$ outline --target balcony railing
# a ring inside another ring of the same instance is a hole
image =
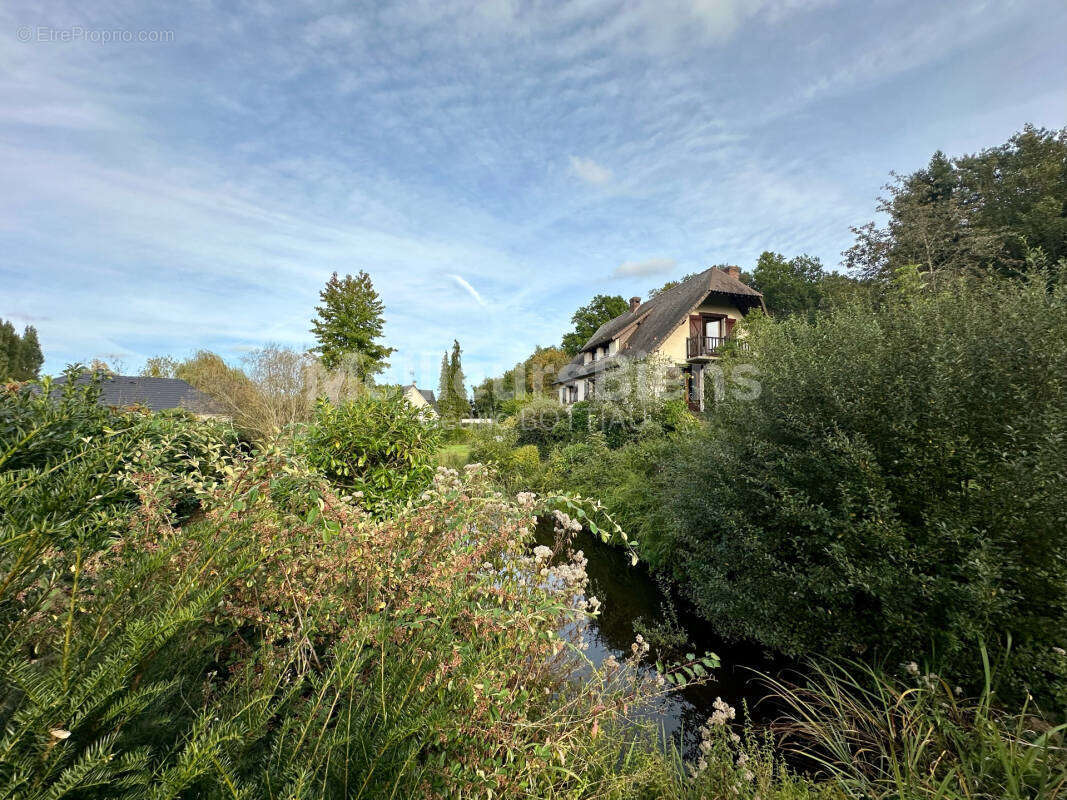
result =
[[[687,358],[715,357],[719,356],[724,348],[734,348],[746,353],[750,347],[746,341],[732,337],[687,337]]]

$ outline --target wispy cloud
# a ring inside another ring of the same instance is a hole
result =
[[[650,258],[640,261],[634,261],[624,262],[615,269],[612,274],[615,278],[648,276],[661,274],[671,271],[678,263],[672,258]]]
[[[536,345],[558,341],[571,314],[609,279],[685,273],[713,263],[751,264],[763,249],[816,255],[832,266],[851,239],[847,226],[867,220],[889,169],[914,170],[937,148],[994,146],[1025,123],[1061,126],[1063,0],[1012,0],[990,14],[986,0],[964,0],[945,10],[917,0],[883,0],[856,10],[835,0],[574,0],[558,7],[504,0],[401,0],[370,14],[339,13],[334,0],[310,0],[278,8],[255,2],[233,12],[217,4],[191,4],[180,17],[152,4],[57,1],[33,10],[0,3],[0,182],[18,189],[0,196],[0,318],[36,319],[50,372],[101,353],[183,356],[203,346],[230,356],[270,340],[304,348],[317,293],[331,272],[369,271],[386,305],[385,339],[397,350],[388,380],[434,381],[441,351],[458,337],[471,379],[517,363]],[[176,30],[172,43],[19,43],[13,33],[20,25],[69,26],[73,20],[86,29]],[[631,254],[662,255],[619,264]]]
[[[465,279],[461,276],[456,274],[447,275],[461,287],[468,292],[473,299],[480,305],[484,307],[488,305],[487,304],[478,291]]]
[[[571,155],[570,160],[570,170],[572,174],[587,183],[600,186],[610,183],[614,177],[613,171],[591,159],[579,157]]]

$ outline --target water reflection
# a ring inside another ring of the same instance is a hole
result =
[[[719,696],[738,709],[738,720],[742,718],[742,707],[746,702],[754,722],[767,722],[776,714],[753,670],[774,675],[792,664],[761,647],[746,643],[728,643],[714,634],[708,623],[694,616],[681,601],[668,595],[642,565],[632,567],[626,554],[619,548],[604,544],[586,530],[574,538],[574,549],[581,549],[588,560],[586,568],[590,583],[588,592],[603,602],[600,615],[592,621],[588,631],[588,658],[598,666],[609,654],[621,660],[628,656],[636,634],[635,626],[676,618],[689,643],[688,649],[699,654],[709,650],[721,658],[722,666],[714,671],[713,679],[708,684],[687,687],[668,696],[652,712],[652,719],[669,735],[680,741],[687,756],[693,755],[699,742],[697,730],[711,714],[713,701]],[[537,533],[537,543],[550,546],[554,543],[551,525],[541,525]]]

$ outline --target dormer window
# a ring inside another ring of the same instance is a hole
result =
[[[593,354],[587,350],[583,355],[583,364],[588,364],[592,362],[593,358]]]

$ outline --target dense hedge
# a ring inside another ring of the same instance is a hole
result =
[[[675,576],[699,608],[719,628],[794,653],[891,655],[908,660],[933,652],[941,662],[971,669],[975,640],[1014,641],[1013,679],[1063,706],[1067,619],[1067,290],[1035,283],[954,281],[935,290],[911,284],[880,309],[856,304],[819,318],[815,324],[794,320],[760,326],[753,333],[762,390],[756,400],[725,399],[705,432],[686,438],[669,465],[671,487],[663,498],[676,520],[667,530],[665,545]]]

